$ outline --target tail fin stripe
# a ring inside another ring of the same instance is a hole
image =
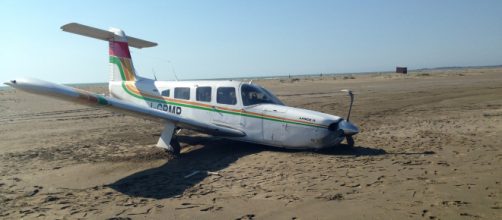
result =
[[[114,56],[110,56],[109,58],[109,62],[116,65],[118,67],[121,77],[121,78],[123,81],[126,80],[126,79],[123,68],[121,62],[121,60],[119,58]]]
[[[129,81],[135,81],[135,74],[133,69],[133,65],[132,64],[131,59],[125,58],[119,58],[121,61],[121,63],[125,72],[126,80]]]
[[[128,43],[126,42],[110,41],[109,44],[109,55],[111,56],[115,56],[123,58],[123,57],[127,58],[131,58]]]
[[[133,68],[131,60],[127,58],[121,58],[113,56],[110,56],[109,58],[109,62],[116,65],[117,66],[120,73],[121,79],[124,81],[135,81],[136,79],[135,75],[133,71]]]

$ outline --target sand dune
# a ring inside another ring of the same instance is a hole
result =
[[[181,132],[182,156],[175,159],[154,146],[163,127],[159,124],[106,111],[63,102],[12,90],[0,90],[0,205],[0,218],[13,219],[47,218],[150,219],[326,219],[348,218],[353,219],[401,219],[405,218],[450,219],[501,219],[502,214],[502,69],[458,69],[460,70],[413,73],[406,76],[389,74],[355,75],[351,77],[262,80],[256,82],[275,92],[286,104],[341,115],[346,115],[348,98],[337,91],[344,88],[351,88],[357,94],[351,119],[363,129],[356,137],[356,147],[330,149],[317,152],[284,150],[226,140],[188,131]],[[103,93],[107,88],[89,87],[85,89]]]

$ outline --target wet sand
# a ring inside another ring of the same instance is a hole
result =
[[[180,135],[183,149],[181,158],[174,158],[154,146],[162,128],[161,124],[92,108],[11,90],[0,90],[0,205],[0,218],[12,219],[31,218],[64,219],[90,218],[105,219],[119,217],[126,219],[348,219],[502,219],[502,68],[494,69],[463,69],[412,73],[408,75],[381,74],[290,79],[264,80],[254,81],[273,91],[288,105],[346,116],[348,97],[338,91],[349,87],[357,94],[351,119],[361,127],[361,133],[356,136],[356,148],[336,148],[317,152],[303,151],[290,151],[230,141],[184,130]],[[105,94],[106,87],[87,87],[83,88]]]

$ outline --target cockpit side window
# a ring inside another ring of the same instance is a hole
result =
[[[268,103],[282,105],[284,104],[274,96],[271,93],[264,89],[256,86],[247,84],[243,84],[241,87],[241,94],[244,107],[245,106]]]
[[[211,87],[197,87],[196,90],[196,99],[197,101],[210,102],[211,100]]]
[[[169,97],[170,95],[170,89],[166,89],[162,91],[161,94],[163,97]]]
[[[174,98],[181,99],[189,100],[190,98],[190,88],[188,87],[178,87],[174,89]]]
[[[234,105],[237,103],[236,96],[236,91],[234,87],[219,87],[217,90],[217,103],[222,104]]]

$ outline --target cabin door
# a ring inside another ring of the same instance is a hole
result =
[[[219,105],[213,106],[213,112],[212,117],[214,123],[239,129],[240,127],[240,112],[237,107],[238,107],[237,102],[236,89],[233,87],[218,87],[216,91],[216,100]]]
[[[261,117],[258,117],[262,114],[263,110],[260,108],[256,106],[250,106],[244,108],[241,115],[240,120],[242,128],[246,133],[246,138],[259,142],[263,139],[263,121]]]

